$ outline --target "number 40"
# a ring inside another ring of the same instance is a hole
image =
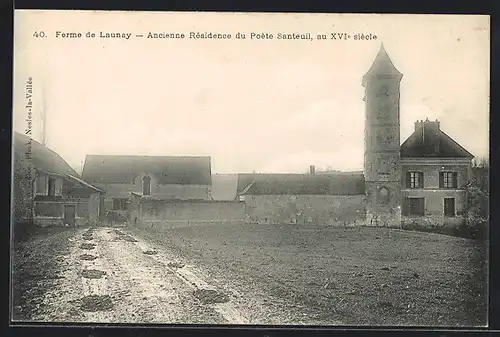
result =
[[[33,34],[34,37],[39,38],[44,38],[46,36],[44,32],[45,31],[41,31],[39,32],[35,31]]]

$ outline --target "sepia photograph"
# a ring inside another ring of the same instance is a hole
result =
[[[13,98],[10,302],[10,323],[211,325],[487,327],[488,321],[490,18],[484,15],[349,14],[84,11],[16,10],[14,14],[14,83]]]

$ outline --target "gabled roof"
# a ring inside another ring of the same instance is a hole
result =
[[[371,67],[368,71],[363,77],[362,85],[365,86],[366,82],[369,77],[381,77],[385,76],[396,77],[402,78],[403,74],[397,70],[382,44],[380,49]]]
[[[34,169],[47,173],[57,174],[66,176],[68,174],[75,177],[79,176],[77,172],[58,154],[40,143],[23,134],[14,131],[13,142],[13,155],[19,158],[26,158],[26,154],[30,151],[30,159],[24,159],[29,161]],[[26,145],[30,142],[31,145]]]
[[[449,136],[441,130],[437,128],[434,130],[428,129],[425,125],[416,129],[402,144],[400,150],[401,158],[473,158],[474,156]],[[427,140],[432,139],[432,142],[426,141]],[[426,134],[428,135],[426,139]]]
[[[235,200],[237,196],[238,174],[213,174],[212,177],[212,184],[211,195],[213,200]]]
[[[74,182],[75,182],[80,185],[98,192],[103,192],[102,190],[86,182],[79,178],[69,174],[65,175],[71,180]]]
[[[82,175],[84,180],[94,183],[132,183],[135,178],[142,173],[148,173],[155,176],[160,184],[204,185],[211,185],[211,166],[210,157],[184,157],[162,156],[106,155],[87,155]]]
[[[246,194],[251,195],[354,195],[365,194],[365,184],[364,175],[359,173],[343,172],[342,173],[322,174],[318,175],[312,174],[240,174],[238,181],[238,195]]]

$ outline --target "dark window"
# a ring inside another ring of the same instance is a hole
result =
[[[424,216],[425,214],[425,203],[424,198],[407,198],[404,200],[402,212],[403,210],[403,215],[410,216]]]
[[[424,179],[423,172],[407,172],[406,181],[407,179],[407,185],[406,183],[407,188],[423,188],[424,186]]]
[[[449,189],[458,187],[457,180],[457,172],[440,172],[439,181],[439,187],[441,188],[445,188]]]
[[[143,179],[143,195],[150,195],[151,193],[151,178],[148,176],[144,176]]]
[[[455,215],[455,198],[444,198],[444,214],[445,216],[454,217]]]
[[[126,210],[127,208],[127,199],[119,198],[114,198],[113,201],[113,210]]]
[[[55,196],[56,186],[56,179],[54,178],[48,178],[48,196]]]

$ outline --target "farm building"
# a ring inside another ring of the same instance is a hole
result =
[[[41,226],[52,225],[77,225],[83,222],[93,222],[98,220],[100,191],[98,188],[82,180],[79,176],[58,154],[27,136],[16,132],[14,136],[13,155],[14,159],[13,196],[13,210],[14,224],[33,224]]]
[[[82,175],[84,179],[105,191],[105,195],[101,207],[101,219],[104,219],[105,214],[109,211],[114,214],[114,220],[120,222],[143,217],[136,214],[132,217],[132,212],[137,212],[139,208],[145,210],[150,206],[145,206],[157,201],[185,201],[189,200],[204,201],[210,200],[211,190],[211,168],[210,157],[188,157],[154,156],[88,155],[85,162]]]
[[[245,202],[246,214],[251,222],[302,224],[306,223],[329,224],[356,224],[364,219],[365,207],[365,190],[363,173],[347,172],[316,174],[311,166],[311,172],[307,174],[240,174],[238,180],[238,197]]]

